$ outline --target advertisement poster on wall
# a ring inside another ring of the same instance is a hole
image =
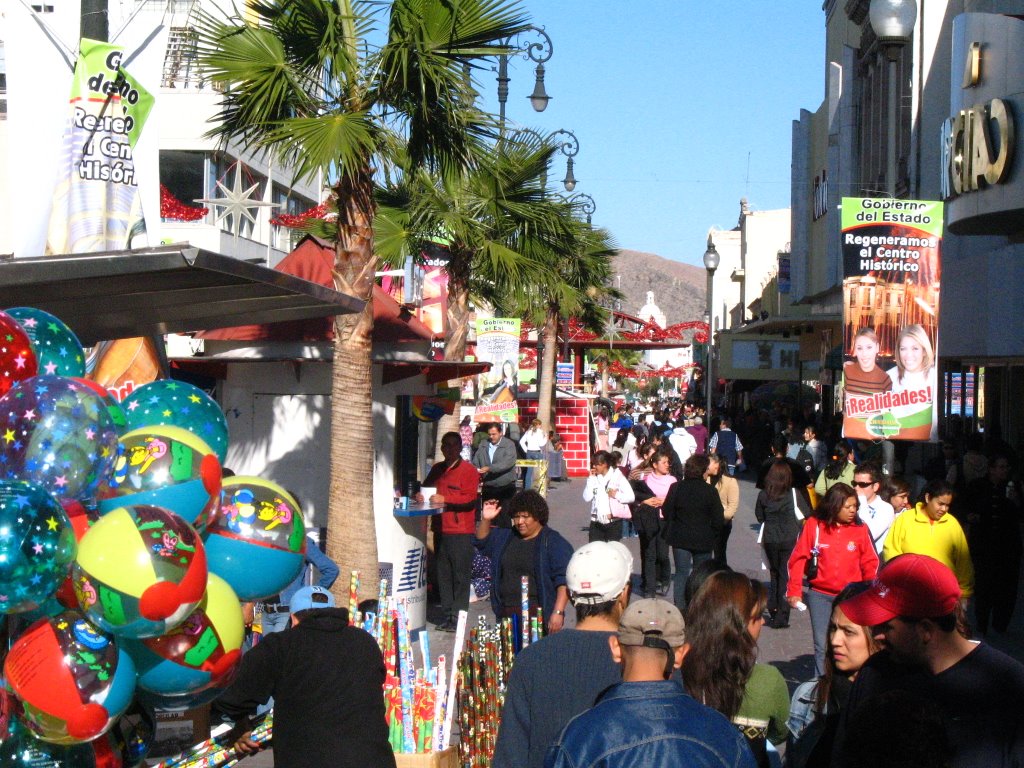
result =
[[[943,222],[942,202],[873,198],[842,198],[843,301],[843,435],[850,438],[936,441],[939,404],[937,400],[938,327],[941,266],[940,252]]]
[[[519,391],[518,368],[521,322],[520,318],[476,318],[476,356],[479,361],[492,363],[491,369],[480,377],[480,395],[475,411],[474,419],[478,422],[496,422],[509,423],[518,421],[518,395]]]

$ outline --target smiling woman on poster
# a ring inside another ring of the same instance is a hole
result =
[[[914,392],[920,395],[918,402],[892,407],[891,411],[903,426],[900,436],[909,439],[928,439],[931,432],[932,412],[934,408],[936,382],[933,347],[923,326],[919,324],[912,324],[903,328],[897,338],[895,359],[896,365],[887,372],[892,380],[892,393]],[[913,416],[912,424],[904,425]]]

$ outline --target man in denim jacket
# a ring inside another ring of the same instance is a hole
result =
[[[739,768],[755,768],[756,762],[742,735],[723,715],[697,702],[685,692],[677,681],[670,679],[672,669],[681,667],[686,651],[683,617],[673,603],[658,599],[644,599],[632,603],[621,616],[617,635],[608,638],[612,656],[623,668],[623,682],[608,688],[594,707],[572,719],[547,754],[545,768],[583,768],[600,765],[610,768],[625,768],[660,765],[694,765]]]

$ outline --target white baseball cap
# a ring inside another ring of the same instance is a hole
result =
[[[633,558],[627,547],[620,542],[598,542],[589,543],[576,550],[571,559],[566,570],[566,580],[571,600],[575,604],[598,604],[614,600],[620,595],[630,581],[633,565]]]

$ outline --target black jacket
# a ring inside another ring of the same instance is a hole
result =
[[[721,530],[725,524],[723,507],[717,490],[702,479],[685,479],[672,485],[667,494],[662,510],[665,520],[663,536],[670,546],[698,552],[710,552],[714,550]]]
[[[796,518],[794,507],[794,495],[791,490],[778,499],[770,500],[765,491],[760,491],[755,504],[755,515],[758,521],[765,524],[761,543],[794,546],[803,526]],[[796,496],[798,509],[805,518],[811,516],[811,510],[799,493]]]
[[[275,768],[313,768],[320,765],[335,768],[394,768],[395,760],[388,741],[383,691],[385,671],[382,655],[375,640],[364,630],[348,626],[348,611],[336,608],[311,610],[296,627],[267,635],[243,657],[237,679],[214,704],[214,709],[236,721],[255,712],[256,707],[274,696],[274,727],[273,740]]]

